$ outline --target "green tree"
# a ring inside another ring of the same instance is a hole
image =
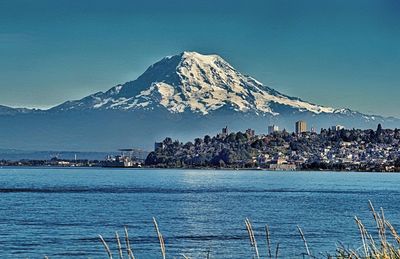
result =
[[[195,146],[200,146],[203,142],[204,141],[200,138],[196,138],[195,141]]]
[[[251,144],[251,147],[256,149],[261,150],[263,148],[264,144],[265,143],[261,140],[259,139],[255,141]]]
[[[173,141],[172,140],[170,137],[166,137],[163,142],[165,146],[166,145],[167,146],[172,144]]]
[[[212,140],[210,136],[208,135],[207,134],[204,138],[204,143],[208,145],[209,144],[210,144]]]
[[[235,138],[237,142],[242,143],[246,142],[248,138],[247,135],[242,133],[243,132],[239,132],[237,133]]]

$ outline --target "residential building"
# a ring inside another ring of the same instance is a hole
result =
[[[249,137],[254,137],[255,135],[255,130],[252,129],[248,129],[247,128],[246,133]]]

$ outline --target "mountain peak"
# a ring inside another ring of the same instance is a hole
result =
[[[76,101],[65,103],[55,108],[56,110],[87,109],[149,110],[160,109],[166,109],[172,113],[194,112],[205,115],[223,108],[237,112],[249,112],[259,114],[268,114],[277,115],[281,112],[275,107],[279,106],[284,109],[294,109],[300,112],[308,111],[314,113],[332,113],[336,111],[332,108],[325,107],[306,102],[299,99],[284,95],[249,76],[243,75],[221,57],[215,54],[206,55],[191,51],[185,51],[177,55],[166,57],[152,65],[140,76],[135,80],[112,88],[104,93],[97,93]]]
[[[213,54],[201,54],[197,52],[193,51],[185,51],[180,54],[182,58],[182,59],[197,60],[206,63],[211,63],[218,59],[222,59],[219,55]]]

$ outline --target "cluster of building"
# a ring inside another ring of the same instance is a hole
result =
[[[108,155],[101,165],[104,167],[112,167],[131,168],[138,168],[142,167],[144,159],[143,157],[143,153],[147,153],[146,152],[136,149],[119,149],[120,153],[119,155],[111,156],[113,155]],[[155,148],[159,148],[156,143]]]
[[[268,167],[274,170],[293,170],[305,168],[316,169],[360,170],[371,171],[393,171],[398,170],[396,163],[400,162],[400,136],[397,130],[385,130],[380,133],[369,130],[345,130],[345,127],[341,125],[335,125],[327,130],[322,130],[319,135],[314,130],[308,131],[306,121],[298,121],[295,125],[295,134],[288,135],[278,134],[279,128],[274,125],[268,127],[269,136],[260,135],[259,137],[266,144],[264,149],[253,159],[259,165]],[[270,143],[276,143],[277,138],[282,142],[277,145]],[[380,137],[376,134],[381,134],[382,141],[374,139]]]
[[[207,136],[202,139],[196,139],[194,143],[189,142],[185,144],[175,141],[155,143],[155,151],[150,162],[152,166],[159,164],[175,167],[180,165],[211,166],[238,167],[253,167],[275,170],[323,169],[338,170],[387,171],[400,170],[400,130],[383,129],[379,126],[376,131],[356,129],[346,130],[342,125],[335,125],[318,133],[312,128],[308,130],[306,121],[299,121],[294,124],[295,131],[291,134],[285,130],[280,131],[277,125],[268,125],[268,134],[262,134],[256,135],[254,129],[248,129],[244,132],[229,132],[228,127],[224,127],[221,132],[214,137]]]

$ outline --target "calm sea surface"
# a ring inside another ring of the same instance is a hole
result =
[[[273,246],[280,242],[280,252],[284,258],[302,258],[303,244],[296,229],[297,225],[301,226],[314,254],[334,252],[338,240],[355,248],[360,246],[358,231],[353,219],[356,214],[369,226],[373,224],[367,201],[372,200],[376,207],[383,207],[387,218],[396,226],[400,226],[400,174],[309,172],[220,171],[172,170],[77,169],[19,168],[1,168],[0,176],[0,258],[42,258],[45,254],[52,258],[107,258],[97,236],[103,235],[113,250],[116,246],[113,237],[116,231],[123,236],[123,225],[128,227],[136,258],[160,258],[158,242],[151,218],[156,216],[167,247],[167,257],[177,257],[182,253],[193,258],[205,258],[209,249],[213,258],[251,258],[252,254],[244,222],[245,217],[251,218],[262,256],[266,254],[264,228],[267,223],[270,227]]]

